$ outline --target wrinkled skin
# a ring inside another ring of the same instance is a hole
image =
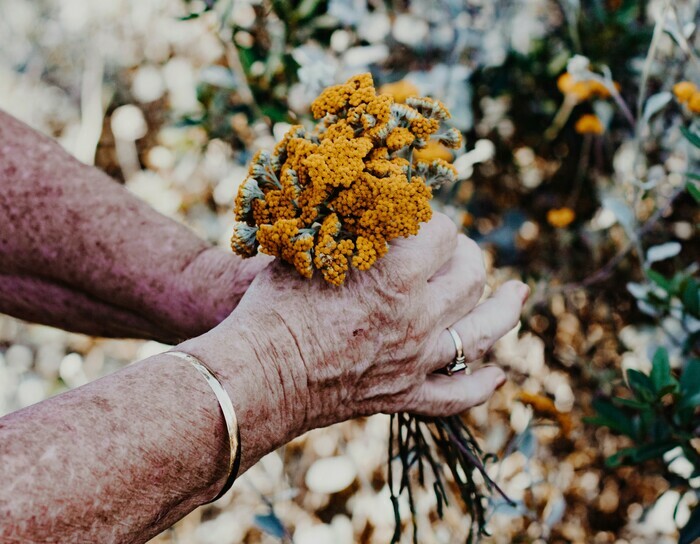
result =
[[[515,326],[529,289],[520,282],[507,282],[494,297],[477,307],[486,280],[479,246],[458,233],[452,221],[438,213],[416,238],[396,241],[387,256],[368,272],[354,272],[340,289],[319,279],[305,280],[283,263],[274,263],[258,275],[232,315],[210,333],[180,346],[227,376],[231,373],[220,353],[229,349],[239,354],[245,345],[259,363],[249,385],[240,385],[240,375],[231,378],[234,399],[257,389],[257,397],[274,398],[273,409],[261,415],[242,415],[243,444],[257,442],[267,420],[281,423],[281,436],[269,442],[277,445],[310,429],[373,413],[405,411],[435,416],[453,414],[485,401],[506,378],[498,367],[485,367],[471,374],[449,376],[433,374],[454,359],[455,345],[445,328],[453,325],[463,340],[467,360],[477,360],[500,337]],[[211,346],[223,347],[218,356]]]
[[[0,312],[31,321],[96,336],[146,338],[172,344],[199,335],[209,330],[230,314],[254,277],[272,259],[263,255],[244,261],[229,250],[212,247],[185,226],[162,215],[96,168],[80,163],[55,142],[0,110]]]

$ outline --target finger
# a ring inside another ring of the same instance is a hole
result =
[[[480,304],[464,317],[451,326],[461,339],[466,360],[473,361],[481,358],[492,347],[494,343],[518,324],[524,303],[529,294],[529,288],[520,281],[510,281],[503,284],[492,297]],[[456,352],[455,341],[445,328],[440,332],[434,358],[428,365],[431,371],[443,368],[455,358]]]
[[[437,302],[435,306],[441,310],[441,325],[448,326],[467,315],[477,304],[482,295],[486,281],[486,275],[482,251],[476,243],[461,233],[458,237],[457,247],[450,261],[437,272],[429,281],[432,297]]]
[[[386,257],[400,259],[407,259],[412,262],[418,264],[426,279],[430,278],[446,263],[450,260],[457,246],[457,237],[458,231],[454,222],[445,215],[435,212],[429,222],[421,225],[419,233],[415,236],[404,238],[398,238],[392,241],[390,251]]]
[[[485,402],[490,398],[494,391],[504,383],[506,379],[504,372],[499,368],[494,366],[485,366],[468,375],[462,372],[449,376],[434,374],[429,376],[418,391],[413,402],[406,410],[416,414],[435,417],[454,415]]]

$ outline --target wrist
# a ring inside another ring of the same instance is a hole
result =
[[[182,339],[194,338],[215,327],[231,314],[255,277],[270,261],[264,256],[244,260],[229,251],[214,247],[210,247],[201,251],[189,262],[175,278],[171,290],[164,293],[162,302],[175,337]]]
[[[211,369],[231,398],[237,417],[241,441],[241,458],[239,474],[243,472],[265,455],[302,433],[305,429],[306,400],[301,397],[305,389],[298,386],[299,382],[293,371],[299,365],[293,364],[285,365],[293,354],[282,351],[272,342],[260,341],[261,331],[253,329],[236,318],[234,314],[223,324],[200,336],[180,344],[177,349],[195,356]],[[288,387],[295,382],[298,387]]]

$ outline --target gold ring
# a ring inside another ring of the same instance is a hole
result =
[[[463,349],[463,345],[460,337],[456,331],[451,327],[447,327],[447,330],[450,334],[455,345],[456,353],[454,360],[444,368],[449,376],[457,372],[464,370],[467,375],[471,374],[471,370],[467,364]]]

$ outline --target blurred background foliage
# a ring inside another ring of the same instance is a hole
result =
[[[491,542],[649,543],[694,541],[700,534],[700,359],[700,308],[697,228],[700,217],[700,92],[691,85],[700,85],[700,2],[696,0],[211,0],[182,1],[0,0],[0,107],[53,136],[81,160],[97,165],[161,212],[186,223],[208,240],[227,247],[233,221],[232,202],[254,151],[271,148],[291,123],[308,122],[308,105],[322,88],[367,70],[396,99],[418,93],[445,101],[466,143],[457,153],[435,146],[425,152],[454,161],[461,181],[440,191],[434,203],[483,245],[492,286],[516,276],[534,289],[518,332],[505,337],[486,359],[505,366],[511,379],[488,404],[464,415],[486,449],[499,455],[488,471],[516,503],[490,503]],[[394,529],[384,463],[387,419],[379,416],[309,433],[261,461],[221,502],[199,510],[154,541],[159,542],[389,542]],[[154,343],[94,339],[0,317],[0,413],[5,413],[94,378],[166,347]],[[463,542],[469,523],[455,505],[439,518],[429,491],[417,499],[420,542]]]

